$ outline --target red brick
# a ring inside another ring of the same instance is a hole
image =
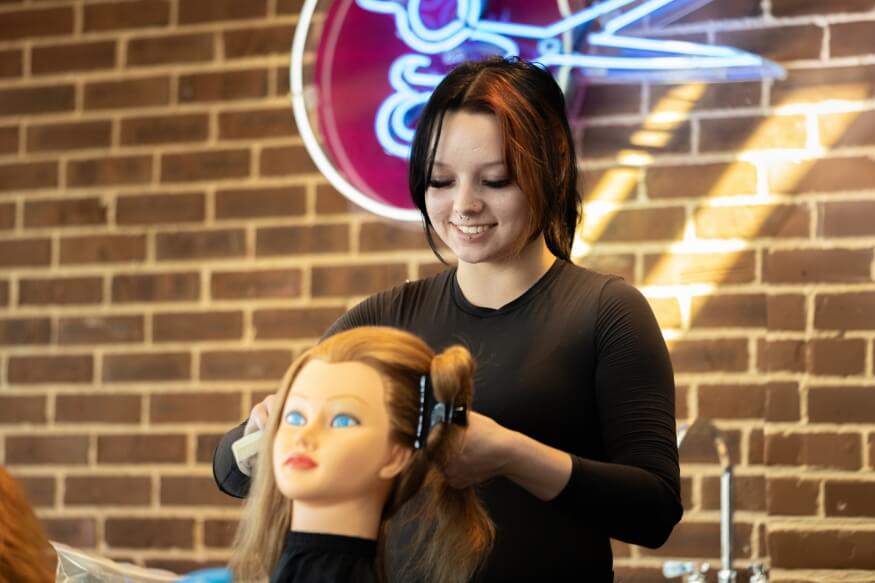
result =
[[[5,41],[21,39],[32,37],[41,37],[67,35],[74,33],[74,15],[72,6],[41,9],[6,11],[0,14],[0,41]]]
[[[763,476],[752,476],[734,475],[733,491],[735,506],[735,510],[740,511],[763,512],[766,508],[766,483]],[[714,476],[703,476],[702,481],[702,509],[707,510],[720,510],[720,477]]]
[[[868,282],[872,280],[870,270],[874,255],[870,249],[805,249],[807,250],[771,251],[764,256],[763,275],[765,281],[769,283],[797,283],[834,282],[846,283],[853,282]]]
[[[166,0],[134,0],[123,2],[110,2],[98,4],[88,4],[84,6],[83,28],[85,32],[130,29],[137,29],[168,26],[170,19],[170,3]]]
[[[696,283],[751,283],[755,276],[755,257],[753,252],[746,251],[735,253],[713,253],[658,255],[646,255],[644,259],[645,282],[652,284],[672,285]]]
[[[642,107],[642,91],[641,86],[636,84],[628,85],[590,85],[583,90],[583,103],[578,107],[579,119],[590,119],[600,116],[604,116],[641,113]]]
[[[723,327],[762,328],[766,326],[766,300],[764,294],[724,294],[720,295],[698,296],[692,298],[691,311],[691,327]]]
[[[318,185],[316,192],[316,212],[319,214],[345,214],[351,212],[365,214],[362,210],[336,190],[331,185]]]
[[[200,102],[228,101],[266,97],[268,87],[268,71],[264,69],[226,71],[215,73],[203,73],[188,75],[181,75],[179,81],[179,99],[180,103]]]
[[[43,152],[95,148],[107,148],[111,145],[112,133],[112,122],[108,120],[34,125],[29,126],[27,132],[27,152]]]
[[[152,156],[120,156],[115,158],[103,157],[94,159],[69,161],[67,170],[68,174],[67,180],[69,185],[75,187],[106,186],[111,185],[145,183],[151,181],[152,165]]]
[[[154,559],[144,559],[144,565],[146,568],[163,570],[178,573],[189,573],[196,571],[207,569],[227,568],[227,561],[217,559],[201,561],[197,560],[181,559],[172,559],[156,558]]]
[[[247,58],[271,55],[288,55],[291,49],[292,35],[287,24],[275,26],[231,30],[223,32],[224,48],[224,55],[226,59]]]
[[[179,34],[133,38],[128,41],[127,54],[127,66],[172,64],[178,63],[204,62],[213,60],[214,35],[210,33],[200,33],[198,34]]]
[[[0,425],[5,424],[14,424],[16,425],[37,423],[42,424],[47,422],[47,404],[46,397],[42,396],[0,396]]]
[[[830,57],[836,58],[871,54],[875,51],[871,44],[871,39],[875,37],[875,21],[868,21],[841,23],[835,23],[831,25],[830,44]]]
[[[835,387],[810,387],[808,394],[808,410],[810,423],[875,423],[875,388],[860,386],[837,386]]]
[[[191,375],[191,357],[189,353],[169,353],[115,354],[105,354],[103,364],[103,382],[137,382],[187,380]]]
[[[260,175],[265,176],[281,176],[319,173],[306,149],[302,146],[282,146],[273,148],[267,147],[262,149],[260,160]]]
[[[283,339],[318,338],[346,311],[342,308],[315,308],[287,309],[270,309],[256,310],[253,315],[253,323],[256,339]]]
[[[86,43],[64,44],[32,48],[31,72],[36,75],[64,73],[80,71],[92,71],[116,68],[116,41],[96,41]]]
[[[210,519],[204,520],[204,545],[209,548],[229,548],[233,542],[239,522],[234,520]]]
[[[868,445],[869,455],[869,465],[871,468],[875,468],[875,432],[869,435]]]
[[[153,342],[174,342],[241,339],[243,332],[243,313],[239,311],[230,312],[210,312],[206,313],[192,312],[178,312],[154,314],[152,322]]]
[[[705,385],[698,388],[699,415],[707,418],[718,419],[762,419],[765,408],[765,385]]]
[[[722,21],[734,19],[758,17],[763,14],[761,3],[757,0],[736,0],[735,2],[727,3],[708,3],[700,8],[691,11],[686,15],[674,21],[683,24],[704,22],[707,21]]]
[[[187,440],[185,435],[159,434],[138,435],[134,434],[113,434],[109,435],[97,435],[97,461],[102,464],[154,464],[185,463],[187,455]]]
[[[276,9],[277,14],[296,14],[300,12],[303,5],[303,0],[277,0]]]
[[[177,273],[119,275],[113,276],[112,289],[112,301],[120,303],[131,302],[156,302],[196,300],[200,297],[200,285],[199,274],[195,272],[181,272]]]
[[[611,215],[604,227],[599,232],[593,233],[584,228],[580,234],[581,238],[585,241],[598,242],[630,242],[653,241],[669,241],[678,239],[682,237],[686,218],[684,209],[680,207],[672,208],[656,208],[619,211]]]
[[[866,342],[862,339],[817,339],[810,342],[809,347],[811,351],[810,366],[809,372],[820,375],[838,375],[843,376],[863,374],[865,369],[866,353]]]
[[[805,117],[800,116],[772,116],[770,117],[737,117],[701,120],[699,144],[701,150],[705,152],[714,151],[735,152],[739,150],[752,150],[798,148],[805,148],[807,133]]]
[[[168,143],[201,142],[207,139],[209,131],[209,118],[207,114],[180,114],[168,116],[156,116],[129,118],[122,121],[121,130],[121,144],[126,145],[146,145]]]
[[[686,122],[679,124],[673,123],[667,124],[654,122],[648,125],[648,133],[657,134],[667,140],[665,144],[653,145],[646,141],[641,141],[638,135],[643,129],[638,125],[622,125],[588,126],[583,130],[583,140],[580,149],[581,154],[587,158],[614,158],[623,150],[633,149],[651,154],[664,153],[689,153],[691,149],[691,131],[690,124]]]
[[[688,372],[709,373],[723,371],[731,371],[740,372],[748,369],[748,349],[746,339],[718,339],[713,340],[686,340],[671,342],[669,346],[675,372]]]
[[[118,197],[116,204],[116,222],[120,225],[147,225],[204,221],[206,200],[205,194],[201,192],[188,192],[169,194],[147,194]]]
[[[53,188],[58,186],[58,162],[31,162],[0,165],[0,191],[16,191],[36,189]]]
[[[860,434],[844,433],[796,433],[794,434],[774,434],[766,436],[766,461],[768,465],[799,466],[803,465],[837,469],[852,470],[860,469],[862,464],[862,447]]]
[[[55,418],[56,422],[114,424],[138,424],[141,420],[141,397],[137,395],[57,395],[56,400],[56,409]]]
[[[50,507],[54,506],[55,489],[55,480],[53,477],[29,476],[16,476],[16,480],[20,483],[27,495],[29,500],[34,507]]]
[[[763,465],[765,462],[765,444],[764,431],[761,429],[757,428],[751,430],[749,435],[748,456],[747,464],[753,466]]]
[[[855,530],[781,531],[769,528],[768,545],[772,569],[875,569],[875,532]]]
[[[866,12],[875,9],[875,0],[831,0],[828,5],[818,0],[771,0],[771,12],[774,17],[786,17],[816,14],[835,14],[851,12]]]
[[[316,267],[312,268],[311,291],[313,297],[338,297],[367,295],[401,283],[407,278],[407,270],[404,264],[375,264],[373,265],[361,265],[341,267]]]
[[[0,154],[13,154],[18,152],[19,148],[19,130],[18,126],[9,126],[5,127],[0,127]]]
[[[250,0],[246,2],[241,2],[234,0],[179,0],[179,24],[190,24],[210,22],[225,20],[245,20],[264,17],[267,15],[267,0]]]
[[[736,162],[731,164],[716,163],[679,166],[656,166],[648,168],[646,178],[647,196],[652,199],[671,198],[700,198],[708,196],[714,198],[738,195],[749,195],[757,192],[756,167],[744,162]]]
[[[658,549],[638,548],[640,555],[647,557],[699,557],[704,558],[719,557],[720,542],[719,525],[716,518],[714,523],[704,523],[688,521],[683,521],[676,526],[666,544]],[[734,557],[741,558],[751,557],[751,525],[736,521],[734,525],[733,540],[733,550]]]
[[[16,205],[13,201],[13,203],[6,203],[0,204],[0,229],[11,229],[15,227],[17,210]]]
[[[598,272],[616,275],[621,277],[630,282],[635,282],[635,256],[631,254],[599,254],[588,255],[577,262],[587,268]],[[436,263],[424,271],[420,268],[419,278],[423,278],[444,271],[448,267],[440,263]]]
[[[249,140],[267,138],[281,138],[295,136],[297,132],[292,114],[288,107],[260,110],[248,110],[224,112],[219,115],[219,138],[225,140]]]
[[[219,258],[240,257],[246,255],[246,235],[243,229],[227,229],[223,230],[159,233],[156,238],[156,255],[158,260],[188,260],[212,258]]]
[[[648,301],[661,329],[678,329],[682,327],[682,322],[679,303],[675,298],[649,298]]]
[[[800,418],[800,399],[799,388],[796,383],[787,383],[773,382],[768,384],[766,389],[765,412],[764,419],[767,421],[777,422],[786,421],[798,421]]]
[[[778,62],[785,62],[795,60],[819,60],[824,37],[824,27],[812,25],[800,25],[763,28],[718,32],[714,42],[719,45],[729,46],[750,52]]]
[[[289,67],[280,67],[276,69],[276,84],[274,94],[275,95],[283,97],[290,97],[290,74]],[[308,65],[303,66],[306,75],[306,71],[312,67]],[[312,77],[304,77],[308,79]]]
[[[83,198],[81,199],[69,199],[26,201],[24,208],[24,227],[56,227],[106,224],[106,207],[100,198]]]
[[[191,549],[194,544],[194,519],[148,518],[106,518],[105,529],[105,540],[108,547],[121,548],[152,549],[170,549],[174,548]]]
[[[875,200],[861,200],[857,201],[822,202],[817,205],[819,218],[818,225],[818,235],[823,238],[858,237],[871,236],[875,235],[875,223],[872,219],[875,215]]]
[[[147,239],[146,235],[94,235],[92,236],[62,237],[60,247],[60,263],[65,264],[136,262],[144,261],[146,257],[146,251]]]
[[[818,513],[819,482],[815,480],[804,480],[796,478],[769,478],[767,482],[767,510],[770,516],[775,515],[803,515],[812,516]]]
[[[10,465],[58,464],[71,465],[86,464],[88,460],[89,439],[87,435],[66,434],[62,435],[22,436],[7,435],[5,443],[6,463]]]
[[[6,78],[21,77],[23,70],[23,52],[19,49],[14,49],[10,50],[0,50],[0,78]]]
[[[19,283],[19,304],[24,305],[68,305],[101,303],[102,297],[103,280],[99,277],[72,277],[70,278],[38,279],[22,279]]]
[[[117,81],[110,81],[92,82],[85,85],[84,94],[84,110],[131,108],[137,108],[166,105],[170,104],[170,78],[165,76],[139,78]]]
[[[875,111],[867,111],[863,112],[849,112],[819,115],[819,122],[821,137],[821,142],[835,149],[847,147],[853,147],[875,145]],[[836,130],[843,132],[839,135]]]
[[[806,343],[801,340],[777,340],[773,341],[759,340],[757,345],[758,359],[758,369],[763,372],[803,372],[807,370],[809,357]]]
[[[9,302],[9,282],[4,280],[0,280],[0,306],[7,306]]]
[[[810,230],[810,214],[806,206],[798,205],[754,205],[736,206],[701,207],[695,210],[695,222],[696,236],[700,238],[743,238],[748,240],[765,237],[785,238],[790,237],[807,238]]]
[[[242,350],[238,351],[206,351],[201,354],[200,371],[200,380],[252,380],[279,381],[291,362],[291,352],[287,350]],[[232,419],[237,419],[239,413],[235,413]]]
[[[143,316],[138,315],[126,316],[102,316],[95,315],[84,317],[63,317],[58,320],[58,344],[112,344],[132,342],[142,342],[144,338],[144,327]]]
[[[815,298],[815,315],[814,324],[817,329],[857,330],[870,330],[875,329],[875,312],[872,308],[875,304],[875,293],[869,292],[860,292],[856,293],[836,294],[818,294]]]
[[[686,114],[691,111],[718,110],[756,107],[760,106],[762,95],[762,87],[760,82],[734,82],[730,83],[715,83],[692,87],[691,90],[673,85],[653,85],[650,89],[650,109],[654,111],[679,113]]]
[[[37,356],[10,356],[8,362],[8,379],[11,384],[39,384],[88,383],[93,380],[93,358],[89,355]]]
[[[256,257],[280,255],[311,254],[328,253],[348,253],[350,249],[349,225],[313,225],[311,226],[276,227],[258,229],[256,233]]]
[[[73,85],[58,85],[9,89],[0,90],[0,115],[14,116],[73,111],[75,104],[75,89]]]
[[[279,298],[286,299],[300,296],[302,292],[302,275],[300,270],[291,269],[289,270],[264,270],[240,272],[217,272],[212,274],[211,283],[211,299],[256,299]]]
[[[805,329],[806,325],[806,300],[804,295],[798,294],[776,294],[767,296],[767,323],[769,331],[786,330],[793,330],[800,331]]]
[[[237,150],[228,150],[206,151],[163,155],[161,162],[161,182],[211,181],[232,178],[243,178],[249,176],[250,168],[250,152],[246,148]]]
[[[201,434],[197,435],[196,450],[196,457],[195,461],[201,463],[212,463],[214,453],[224,433],[215,433],[211,434]]]
[[[51,339],[51,320],[48,318],[4,318],[0,320],[0,345],[19,345],[48,344]]]
[[[61,542],[77,549],[95,548],[97,544],[97,527],[95,518],[46,518],[41,521],[50,540]]]
[[[67,476],[65,483],[65,489],[64,504],[72,506],[80,505],[95,506],[138,506],[149,505],[151,501],[151,478],[147,476],[105,476]]]
[[[209,423],[236,424],[242,417],[241,397],[239,393],[204,392],[161,394],[152,394],[150,398],[150,423]]]
[[[287,187],[248,189],[221,190],[216,193],[215,213],[217,219],[237,219],[302,215],[307,211],[306,188],[298,186]]]
[[[824,487],[824,505],[827,516],[875,517],[875,483],[869,482],[836,481],[827,480]]]
[[[205,477],[183,476],[165,476],[161,478],[160,491],[160,504],[164,506],[185,506],[189,507],[206,506],[240,506],[241,501],[225,494],[218,489],[212,476]]]
[[[788,76],[786,80],[775,81],[771,94],[772,105],[781,105],[811,103],[833,100],[863,101],[872,98],[875,93],[875,65],[861,65],[860,66],[793,69],[787,69]],[[870,3],[874,0],[864,0]]]
[[[17,240],[0,241],[0,267],[35,266],[41,266],[48,265],[51,260],[51,241],[48,239],[19,239]]]

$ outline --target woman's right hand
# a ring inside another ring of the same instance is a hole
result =
[[[244,436],[259,430],[263,429],[266,425],[273,408],[273,404],[275,395],[271,394],[252,408],[250,415],[244,430]]]

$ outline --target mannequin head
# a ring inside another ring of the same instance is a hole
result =
[[[55,580],[54,572],[57,557],[46,536],[40,523],[35,516],[21,485],[0,465],[0,582],[23,581],[38,583],[49,583]]]
[[[459,449],[464,429],[461,425],[439,424],[432,428],[420,448],[415,448],[420,410],[420,389],[422,376],[428,374],[435,400],[470,406],[474,362],[466,349],[456,346],[436,355],[420,338],[393,328],[361,327],[334,335],[301,355],[289,368],[276,394],[276,406],[268,422],[254,474],[254,478],[234,547],[231,566],[241,581],[268,577],[281,553],[285,535],[290,529],[357,535],[344,529],[359,520],[367,523],[373,517],[381,563],[385,536],[394,515],[421,489],[430,499],[416,517],[422,535],[414,538],[413,569],[426,575],[429,581],[463,580],[470,576],[492,544],[493,528],[472,489],[455,490],[446,486],[439,470]],[[456,558],[451,566],[438,559],[452,552]]]

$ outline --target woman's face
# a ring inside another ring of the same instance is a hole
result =
[[[390,423],[385,405],[382,379],[376,371],[367,365],[355,362],[331,363],[313,359],[301,369],[289,391],[273,446],[273,467],[278,488],[289,499],[318,503],[333,503],[347,501],[380,492],[394,476],[382,477],[381,472],[398,447],[390,442]]]
[[[510,181],[504,157],[503,138],[497,118],[491,113],[449,112],[445,115],[430,182],[425,195],[426,209],[435,231],[441,240],[453,251],[460,261],[473,264],[504,261],[517,255],[531,235],[529,229],[530,211],[525,195],[516,184]]]

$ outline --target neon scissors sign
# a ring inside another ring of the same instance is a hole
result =
[[[364,208],[381,215],[402,220],[419,220],[418,212],[410,208],[400,166],[407,160],[418,112],[447,71],[462,60],[496,54],[536,61],[556,72],[567,89],[569,72],[589,83],[639,82],[643,80],[674,81],[749,80],[784,76],[782,67],[761,57],[736,48],[643,36],[678,15],[706,4],[711,0],[606,0],[572,11],[564,0],[554,3],[513,0],[486,2],[482,0],[335,0],[328,9],[317,53],[315,83],[318,92],[317,123],[321,131],[321,145],[312,130],[303,93],[302,65],[306,36],[318,0],[307,0],[302,10],[292,49],[291,77],[294,112],[303,140],[316,164],[338,190]],[[366,136],[360,119],[352,120],[345,110],[351,107],[368,118],[370,136]],[[385,160],[381,163],[361,148],[370,146]],[[360,98],[363,104],[339,98],[348,91]],[[362,74],[360,68],[372,65],[378,72]],[[377,176],[384,171],[397,177]],[[366,79],[350,82],[361,74]],[[359,128],[350,131],[344,124]]]

